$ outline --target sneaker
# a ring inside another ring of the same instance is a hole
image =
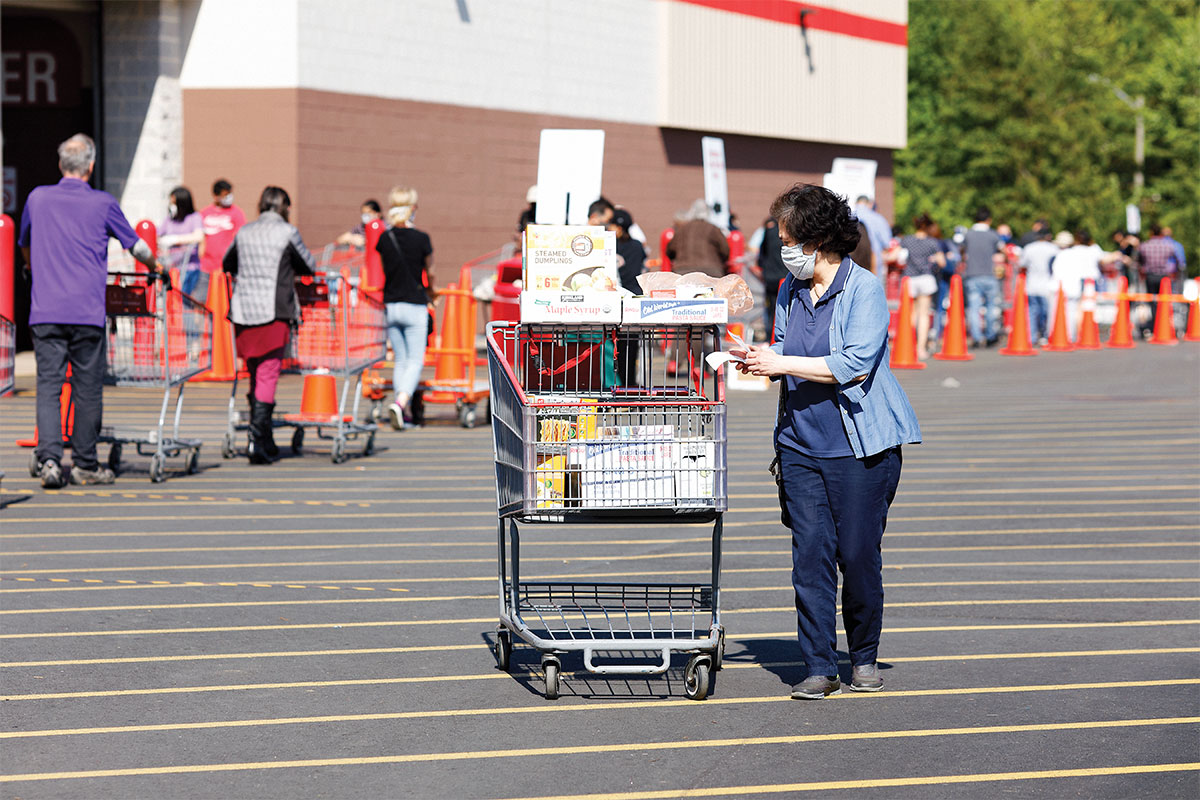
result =
[[[402,430],[406,427],[403,409],[399,404],[393,402],[388,407],[387,411],[392,427],[396,430]]]
[[[39,469],[39,475],[43,488],[52,489],[62,488],[67,482],[65,478],[60,463],[52,459],[41,463]]]
[[[879,692],[883,687],[883,682],[879,675],[878,665],[872,663],[853,667],[850,689],[856,692]]]
[[[110,469],[106,467],[98,465],[95,469],[89,470],[81,468],[77,466],[73,466],[70,472],[70,483],[78,485],[89,485],[112,484],[115,480],[115,473]]]
[[[832,695],[837,695],[841,693],[841,685],[838,676],[830,676],[812,675],[792,687],[791,696],[794,699],[817,700]]]

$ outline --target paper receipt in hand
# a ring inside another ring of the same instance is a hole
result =
[[[710,354],[705,359],[710,368],[715,371],[725,364],[731,361],[738,363],[745,363],[745,358],[734,354],[728,351],[718,351]],[[743,339],[736,334],[727,331],[727,336],[734,344],[737,349],[745,352],[749,352],[750,348]]]

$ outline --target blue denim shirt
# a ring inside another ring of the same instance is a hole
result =
[[[846,279],[845,287],[834,299],[833,317],[829,328],[830,353],[825,360],[837,382],[839,407],[848,439],[856,457],[861,459],[899,445],[922,442],[919,424],[906,395],[888,367],[888,333],[889,313],[883,289],[875,275],[864,269],[852,266]],[[781,354],[792,292],[811,288],[811,280],[797,283],[790,274],[780,289],[775,318],[775,343],[771,348]],[[775,436],[779,434],[777,421]]]

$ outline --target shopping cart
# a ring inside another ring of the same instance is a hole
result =
[[[581,653],[587,671],[603,674],[663,674],[670,669],[672,653],[690,654],[683,678],[686,696],[698,700],[708,696],[711,670],[720,669],[725,647],[719,600],[722,516],[727,507],[726,422],[723,376],[715,374],[706,386],[700,359],[719,342],[716,326],[626,327],[611,325],[529,325],[496,321],[487,330],[498,505],[498,577],[500,622],[494,649],[500,667],[508,671],[514,636],[540,651],[547,699],[558,697],[562,653]],[[519,523],[645,524],[654,523],[712,523],[710,581],[702,583],[531,581],[521,577]],[[621,385],[614,366],[634,346],[641,352],[635,386]],[[669,375],[668,359],[693,366]]]
[[[341,381],[337,411],[302,412],[276,415],[272,422],[273,428],[294,427],[291,444],[294,455],[302,452],[306,429],[314,430],[319,439],[332,441],[331,458],[334,463],[342,463],[347,459],[346,443],[365,436],[363,455],[373,454],[377,424],[358,421],[363,371],[386,356],[386,312],[380,301],[359,290],[348,268],[338,273],[318,273],[314,276],[297,279],[295,289],[301,320],[292,330],[282,368],[283,372],[311,375],[329,375]],[[236,455],[235,432],[247,430],[248,426],[243,414],[237,410],[238,380],[235,375],[229,401],[227,429],[222,443],[222,455],[229,459]],[[348,395],[353,394],[353,407],[347,411]]]
[[[15,387],[15,366],[16,346],[15,323],[4,316],[0,316],[0,397],[7,396]]]
[[[122,431],[105,426],[97,441],[111,444],[108,462],[114,472],[120,467],[124,445],[134,445],[138,454],[150,457],[149,478],[156,483],[166,480],[166,459],[185,455],[185,471],[190,474],[197,470],[202,441],[179,437],[185,384],[189,378],[210,368],[212,359],[212,315],[204,305],[150,274],[131,272],[109,272],[106,289],[107,345],[106,383],[119,386],[162,387],[163,395],[156,427],[146,433]],[[172,389],[177,387],[172,426],[168,435],[166,427]]]

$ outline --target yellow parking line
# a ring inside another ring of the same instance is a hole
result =
[[[62,631],[0,634],[0,639],[40,639],[45,638],[217,633],[280,630],[397,627],[433,625],[481,624],[494,621],[495,617],[454,618],[406,620],[383,620],[359,622],[344,621],[323,623],[294,623],[283,625],[268,625],[213,627],[191,627],[152,629],[129,629],[86,631]],[[1093,598],[1017,598],[944,601],[886,602],[885,609],[925,607],[946,607],[1012,605],[1031,605],[1200,602],[1200,597],[1177,597]],[[794,611],[794,606],[724,609],[725,616],[767,613],[785,613]],[[343,603],[356,604],[364,602],[355,598],[330,601],[272,601],[265,603],[239,603],[233,605],[314,605]],[[495,602],[495,595],[458,596],[450,599]],[[55,609],[60,612],[111,611],[120,607]],[[371,598],[369,602],[406,602],[417,598]],[[583,619],[583,614],[567,613],[564,619]],[[38,613],[34,611],[7,610],[1,613]],[[168,609],[172,605],[148,607],[152,609]],[[198,604],[192,608],[227,604]],[[363,591],[371,587],[347,587]],[[889,631],[926,629],[893,629]]]
[[[492,671],[484,674],[415,676],[396,678],[377,678],[224,685],[176,686],[158,688],[46,693],[0,696],[0,702],[28,700],[88,699],[112,697],[301,688],[310,689],[349,686],[375,686],[418,683],[433,683],[488,680],[511,680],[512,676],[502,672]],[[890,664],[929,662],[948,663],[959,661],[1042,659],[1052,658],[1107,657],[1130,655],[1158,655],[1192,653],[1200,653],[1200,647],[1177,647],[1171,648],[1122,649],[1079,651],[962,654],[910,657],[887,657],[886,662]],[[732,661],[727,656],[722,669],[737,670],[800,666],[800,661],[763,663]],[[582,673],[565,673],[565,677]]]
[[[1121,766],[994,773],[941,775],[931,776],[841,780],[783,784],[768,784],[646,791],[573,795],[534,796],[509,800],[660,800],[678,798],[719,797],[790,793],[804,791],[823,791],[996,782],[1161,773],[1190,772],[1200,769],[1200,762]]]
[[[487,645],[480,643],[475,645],[421,646],[335,650],[237,653],[193,654],[178,656],[147,656],[112,658],[0,662],[0,668],[137,663],[163,663],[180,661],[347,655],[464,650],[473,650]],[[1167,619],[1163,620],[1132,620],[1112,622],[1040,623],[901,627],[885,627],[881,632],[889,634],[947,632],[1025,630],[1060,630],[1147,627],[1187,626],[1200,624],[1200,619]],[[794,630],[789,632],[743,633],[728,638],[733,641],[781,638],[792,638],[795,634]],[[385,626],[431,624],[430,621],[389,622],[343,624],[339,627],[378,627]],[[483,617],[476,620],[455,620],[465,624],[487,624],[495,622],[495,617]],[[329,625],[298,625],[281,627],[336,627]],[[183,629],[179,632],[194,632],[198,629]]]
[[[655,699],[598,704],[584,703],[488,708],[452,709],[257,719],[224,720],[188,723],[162,723],[137,725],[19,731],[0,731],[0,739],[61,737],[65,736],[257,727],[276,725],[353,722],[410,719],[422,719],[580,712],[587,713],[644,708],[666,709],[670,708],[696,710],[704,713],[713,706],[752,705],[793,701],[789,696],[769,696],[730,698],[710,698],[704,703],[681,699]],[[891,699],[918,697],[1050,692],[1059,691],[1108,690],[1124,688],[1165,688],[1200,684],[1200,678],[1150,681],[1134,681],[953,688],[917,690],[895,690],[873,697]],[[841,694],[826,698],[832,700],[864,698],[862,694]]]

